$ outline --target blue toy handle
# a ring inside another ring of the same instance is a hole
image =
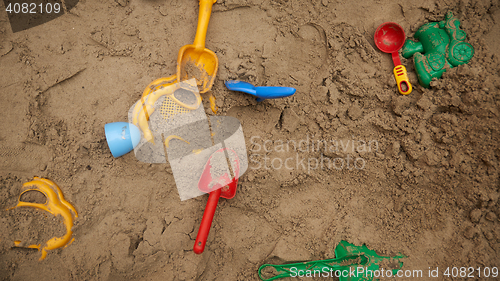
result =
[[[287,97],[293,95],[296,91],[296,89],[291,87],[280,87],[266,86],[262,86],[260,87],[256,87],[256,96],[258,97],[257,101],[263,100],[266,99],[273,99]]]
[[[254,95],[256,95],[256,87],[249,83],[243,81],[231,80],[230,80],[225,82],[226,87],[230,90],[243,92],[246,93]]]
[[[244,92],[253,95],[257,97],[257,101],[259,102],[265,99],[273,99],[287,97],[293,95],[296,91],[296,89],[291,87],[264,86],[256,87],[249,83],[241,81],[234,80],[230,80],[225,82],[226,87],[230,90]]]

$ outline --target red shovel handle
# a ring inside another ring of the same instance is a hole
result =
[[[216,190],[209,193],[209,197],[207,203],[197,236],[193,249],[196,254],[201,254],[204,250],[211,226],[216,208],[221,194],[221,190],[220,188]]]
[[[401,61],[399,56],[399,52],[397,51],[391,53],[393,62],[395,67],[399,65],[401,65]]]

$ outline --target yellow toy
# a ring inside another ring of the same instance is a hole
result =
[[[140,102],[137,103],[134,108],[133,113],[132,123],[140,128],[143,133],[146,140],[154,144],[154,138],[148,124],[149,116],[155,111],[154,104],[161,96],[167,96],[161,108],[161,113],[164,119],[168,119],[178,114],[186,113],[199,107],[202,101],[200,96],[197,91],[197,85],[189,82],[196,80],[189,80],[178,83],[175,75],[165,78],[160,78],[150,83],[143,92]],[[182,88],[183,88],[191,92],[195,95],[196,100],[194,104],[186,104],[178,100],[175,96],[175,91]]]
[[[194,42],[192,45],[184,45],[179,51],[177,62],[177,76],[181,82],[195,77],[198,84],[201,88],[200,93],[208,92],[212,87],[218,68],[218,57],[214,52],[206,48],[205,47],[205,42],[207,30],[211,14],[212,6],[217,0],[200,0],[198,24]]]
[[[72,243],[74,238],[72,240],[72,228],[74,219],[78,217],[76,209],[67,201],[65,199],[59,187],[53,182],[47,179],[35,177],[34,180],[26,183],[22,186],[23,191],[19,197],[19,203],[14,207],[6,210],[10,210],[19,207],[32,207],[47,211],[55,216],[59,215],[64,219],[64,223],[67,233],[61,237],[54,237],[47,241],[43,247],[41,244],[27,246],[27,248],[35,248],[42,252],[42,254],[39,260],[45,259],[48,250],[53,250],[64,246],[65,247]],[[46,201],[44,204],[27,202],[21,201],[21,196],[28,191],[38,191],[45,195]],[[14,247],[20,247],[22,242],[17,239],[14,243]],[[33,186],[33,188],[27,188]]]

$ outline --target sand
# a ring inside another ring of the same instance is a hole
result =
[[[205,45],[219,57],[219,69],[212,91],[219,109],[217,115],[237,117],[242,124],[250,166],[240,180],[236,196],[232,200],[220,199],[204,254],[196,256],[192,249],[208,195],[180,202],[170,165],[141,163],[130,153],[115,160],[110,153],[104,134],[105,123],[127,120],[128,111],[151,81],[175,74],[178,48],[193,42],[198,16],[198,1],[82,0],[66,14],[29,30],[12,33],[5,11],[0,13],[0,107],[4,120],[0,127],[0,280],[258,280],[257,269],[263,264],[334,258],[334,247],[342,240],[369,247],[384,255],[404,254],[404,270],[422,270],[427,277],[429,269],[439,268],[439,281],[448,267],[500,267],[499,141],[500,79],[500,5],[498,0],[444,1],[433,0],[369,1],[219,0],[214,6]],[[418,86],[412,59],[402,59],[415,89],[408,97],[397,93],[391,57],[375,48],[372,35],[381,23],[391,21],[402,25],[409,39],[424,22],[442,20],[449,10],[458,18],[476,52],[469,64],[448,70],[429,90]],[[17,203],[21,185],[36,176],[45,177],[57,183],[80,214],[73,228],[75,241],[66,248],[49,251],[46,259],[38,262],[39,251],[11,248],[15,239],[38,244],[65,232],[61,221],[48,213],[27,208],[6,211]],[[251,95],[226,90],[224,80],[239,79],[260,86],[292,86],[298,90],[293,97],[257,103]],[[204,98],[206,115],[213,114]],[[402,278],[397,280],[429,280],[424,278]]]

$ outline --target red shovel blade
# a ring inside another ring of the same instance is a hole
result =
[[[239,160],[237,155],[232,149],[226,148],[222,148],[212,154],[206,164],[198,185],[199,189],[204,192],[209,192],[209,196],[207,203],[197,236],[193,250],[197,254],[201,254],[204,250],[215,212],[220,197],[230,199],[234,197],[236,192],[239,175]],[[234,170],[235,177],[232,180],[226,168],[227,167],[227,163],[225,151],[227,151]],[[226,165],[222,165],[225,161]]]
[[[399,25],[395,23],[391,22],[386,22],[379,26],[376,31],[374,36],[374,40],[377,47],[382,51],[386,53],[391,53],[396,52],[401,49],[405,42],[406,37],[403,28]]]
[[[387,22],[380,25],[377,29],[374,36],[374,40],[377,47],[383,52],[392,54],[392,58],[395,66],[401,65],[401,64],[398,52],[403,46],[406,38],[405,33],[402,27],[396,23],[392,22]]]
[[[221,197],[228,199],[232,199],[235,195],[239,176],[239,171],[240,167],[239,163],[239,159],[236,153],[231,148],[221,148],[212,154],[206,164],[198,184],[199,190],[206,193],[210,193],[218,189],[221,189]],[[234,178],[231,179],[231,176],[227,167],[226,152],[227,152],[234,174]]]

